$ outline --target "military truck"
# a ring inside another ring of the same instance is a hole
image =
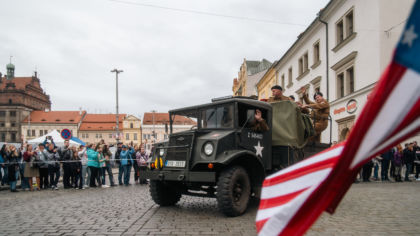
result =
[[[224,97],[226,98],[213,99],[211,103],[178,109],[169,111],[170,120],[168,141],[155,144],[147,168],[141,178],[150,179],[149,187],[152,199],[161,206],[170,206],[176,204],[180,199],[182,195],[213,197],[217,199],[219,209],[227,216],[238,216],[245,212],[251,198],[257,198],[260,194],[262,183],[266,175],[282,168],[304,157],[305,153],[300,148],[292,147],[297,145],[276,145],[272,151],[275,135],[273,135],[273,108],[271,104],[247,97]],[[183,116],[195,120],[196,124],[190,130],[174,133],[175,120],[177,116]],[[252,126],[257,108],[268,125],[269,129],[261,132],[255,131]],[[287,137],[297,129],[287,130],[296,124],[289,116],[276,121],[284,128],[281,132],[286,132]],[[283,104],[290,108],[282,110],[291,110],[291,117],[295,117],[298,110],[295,103],[287,101]],[[311,152],[318,152],[323,148],[312,147]]]

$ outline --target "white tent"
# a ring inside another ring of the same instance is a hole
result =
[[[53,131],[43,136],[30,140],[27,141],[29,145],[30,144],[34,144],[36,145],[44,142],[47,136],[51,136],[56,146],[64,146],[64,141],[65,141],[58,132],[59,131],[54,130]],[[69,140],[71,146],[72,145],[76,145],[76,146],[80,145],[80,144],[72,140]]]

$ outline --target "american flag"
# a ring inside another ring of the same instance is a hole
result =
[[[339,203],[352,184],[360,168],[373,157],[420,131],[420,2],[416,1],[397,47],[392,61],[381,77],[359,117],[346,142],[337,145],[296,164],[267,177],[263,184],[260,204],[256,219],[257,231],[259,235],[300,235],[304,234],[324,210],[333,213]]]

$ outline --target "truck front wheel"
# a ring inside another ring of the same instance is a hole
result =
[[[151,180],[150,183],[150,190],[151,196],[155,203],[161,206],[170,206],[174,205],[180,200],[181,196],[181,194],[175,189],[171,186],[161,181],[155,180]]]
[[[248,204],[250,196],[251,189],[250,182],[248,175],[246,171],[243,167],[237,166],[229,168],[221,173],[217,185],[217,191],[216,195],[219,209],[227,216],[237,216],[242,214],[246,211]]]

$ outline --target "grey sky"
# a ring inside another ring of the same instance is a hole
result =
[[[227,1],[215,0],[158,0],[152,1],[130,0],[115,1],[105,0],[15,0],[0,2],[0,30],[0,72],[5,73],[5,66],[9,61],[9,55],[13,56],[12,60],[16,67],[16,76],[31,76],[36,67],[41,80],[41,85],[51,97],[53,110],[76,110],[81,107],[91,113],[104,113],[115,112],[115,74],[109,71],[116,67],[125,71],[119,75],[120,112],[139,116],[148,111],[155,110],[163,112],[176,108],[210,102],[210,98],[231,95],[232,80],[236,77],[244,57],[250,60],[259,60],[265,58],[271,61],[278,60],[315,17],[319,10],[327,4],[329,0],[302,0],[286,1],[272,0],[260,1],[238,0]],[[165,7],[190,10],[297,24],[295,25],[262,22],[204,15],[129,4],[123,2],[149,4]]]

